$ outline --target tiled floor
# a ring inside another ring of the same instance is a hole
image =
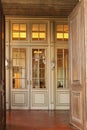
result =
[[[15,111],[7,111],[7,130],[73,130],[69,124],[69,112],[67,111],[47,111],[39,110],[41,111],[37,110],[39,111],[29,110],[22,110],[24,111],[20,110],[22,111],[18,110],[13,110]]]

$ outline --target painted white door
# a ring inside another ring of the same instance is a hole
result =
[[[31,109],[48,109],[48,84],[47,86],[48,79],[47,74],[48,76],[47,63],[47,49],[45,48],[37,47],[39,48],[35,47],[37,48],[33,47],[35,48],[31,48],[31,82],[30,80],[31,88]]]
[[[11,109],[28,109],[29,107],[29,87],[27,81],[28,67],[27,56],[28,58],[27,53],[27,49],[23,47],[18,47],[18,46],[16,47],[12,47],[11,52],[11,59],[12,63],[11,68],[11,73],[10,77],[11,81],[10,79],[11,85]]]
[[[62,110],[66,110],[70,109],[70,100],[69,96],[70,98],[69,84],[68,85],[69,81],[69,69],[68,54],[68,47],[66,48],[60,47],[62,48],[56,48],[55,57],[56,55],[56,65],[55,70],[56,68],[55,72],[56,76],[56,81],[55,79],[56,83],[56,90],[55,88],[56,92],[56,98],[55,96],[56,100],[56,109]]]
[[[70,16],[69,18],[70,28],[70,38],[69,47],[70,45],[69,52],[70,55],[69,59],[70,69],[69,67],[70,73],[69,78],[70,83],[69,83],[71,90],[71,108],[70,110],[71,112],[70,116],[71,120],[70,119],[71,124],[75,126],[81,130],[85,130],[86,128],[86,113],[85,108],[86,103],[85,98],[86,94],[85,88],[86,90],[86,80],[85,71],[86,73],[85,64],[85,54],[84,31],[84,4],[82,0],[73,11]]]

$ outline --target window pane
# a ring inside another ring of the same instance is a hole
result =
[[[62,67],[58,67],[57,73],[57,77],[61,79],[62,77],[63,79],[63,68]]]
[[[46,88],[45,84],[46,84],[44,79],[41,79],[40,82],[40,88]]]
[[[44,33],[40,33],[39,36],[40,39],[45,39],[46,38],[46,34]]]
[[[32,38],[34,39],[38,39],[39,37],[38,33],[34,32],[33,34],[32,32]]]
[[[46,25],[44,24],[40,24],[40,31],[46,31]]]
[[[15,31],[19,31],[19,24],[12,24],[12,30]]]
[[[64,39],[68,39],[68,33],[64,33]]]
[[[32,31],[39,31],[38,24],[33,24],[32,27]]]
[[[13,88],[18,89],[16,88],[21,89],[26,87],[26,50],[21,48],[15,48],[13,49],[12,50],[12,57],[13,61],[12,59],[13,63],[12,61],[13,65],[12,69],[13,77]]]
[[[46,24],[33,24],[32,27],[32,40],[46,40]]]
[[[68,39],[68,25],[64,25],[64,39]]]
[[[20,24],[20,31],[25,31],[26,33],[26,24]]]
[[[57,40],[68,40],[68,36],[69,38],[68,34],[69,36],[68,31],[68,25],[57,25],[56,28],[56,36]]]
[[[63,33],[57,33],[57,39],[63,39]]]
[[[57,52],[57,88],[68,88],[68,75],[69,77],[68,70],[68,49],[58,49]]]
[[[13,32],[12,35],[13,38],[19,38],[19,32]]]
[[[22,38],[26,39],[26,32],[20,32],[20,38]]]
[[[57,83],[57,88],[63,88],[63,79],[59,79]]]
[[[46,88],[46,80],[45,82],[46,78],[46,64],[45,59],[46,61],[45,56],[45,49],[33,49],[32,52],[32,74],[33,86],[31,87],[36,88]]]
[[[45,68],[45,64],[43,63],[45,63],[45,59],[40,59],[40,68]]]
[[[26,24],[12,24],[12,39],[15,40],[25,40],[27,36],[26,33],[27,33],[26,28]]]
[[[68,55],[68,50],[66,48],[64,51],[64,76],[65,82],[65,86],[68,87],[68,84],[69,72],[68,70],[69,68]]]
[[[12,52],[12,56],[13,60],[15,58],[17,58],[17,54],[18,54],[16,49],[12,49],[15,51]]]
[[[57,25],[57,32],[63,32],[63,25]]]
[[[64,25],[64,32],[68,33],[68,25]]]
[[[63,49],[58,49],[57,52],[57,86],[58,88],[62,87],[63,89],[63,83],[64,77],[63,72],[64,74],[63,67]]]
[[[39,80],[35,79],[33,79],[32,86],[33,84],[33,88],[39,88]]]

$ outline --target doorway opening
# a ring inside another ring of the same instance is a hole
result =
[[[6,105],[8,110],[9,109],[20,109],[51,110],[69,110],[70,101],[69,96],[69,85],[68,81],[69,77],[69,70],[68,43],[68,37],[69,33],[68,24],[68,20],[63,18],[59,19],[55,18],[53,22],[51,22],[51,19],[44,19],[43,22],[41,18],[37,19],[36,18],[31,20],[28,17],[25,21],[25,18],[20,18],[16,20],[16,16],[13,20],[11,17],[7,17],[6,26],[6,32],[8,32],[8,37],[5,38],[11,42],[7,42],[6,47],[6,58],[8,62],[6,69],[6,86],[10,86],[5,88],[7,88],[6,94],[7,98]],[[8,27],[11,33],[11,37],[9,37]]]

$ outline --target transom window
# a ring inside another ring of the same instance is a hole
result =
[[[20,23],[13,23],[12,26],[12,40],[26,40],[27,34],[26,36],[27,32],[27,28],[26,24],[22,23],[18,24]]]
[[[46,24],[32,24],[32,40],[46,40],[46,30],[47,32],[46,28]]]
[[[68,33],[69,29],[68,31],[68,25],[57,25],[56,28],[56,39],[59,40],[68,40],[69,34]]]

